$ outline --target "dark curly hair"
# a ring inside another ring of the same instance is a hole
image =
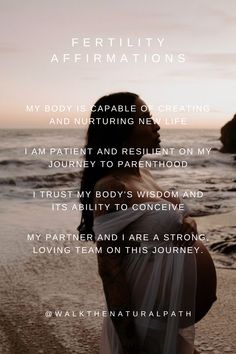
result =
[[[101,124],[98,118],[116,118],[118,123],[120,118],[124,118],[124,112],[117,110],[114,114],[111,109],[107,109],[107,107],[117,107],[120,105],[129,107],[134,104],[139,95],[129,92],[117,92],[101,97],[95,104],[90,116],[90,118],[94,118],[90,122],[87,132],[85,148],[87,148],[85,158],[88,161],[95,161],[94,167],[86,167],[82,172],[82,176],[80,190],[81,195],[80,202],[84,205],[92,205],[93,201],[93,193],[94,187],[97,181],[108,174],[109,168],[102,167],[98,160],[97,154],[98,148],[117,148],[118,153],[114,155],[103,154],[101,158],[105,161],[109,160],[116,162],[119,158],[119,153],[122,143],[130,136],[134,124]],[[93,240],[95,243],[95,238],[93,228],[93,211],[84,209],[82,212],[80,225],[78,227],[78,232],[86,235],[89,234],[93,234]],[[106,105],[106,112],[102,111],[102,114],[97,111],[96,107],[100,107],[105,108]],[[135,112],[129,112],[129,118],[134,118]],[[85,192],[88,192],[91,191],[89,198]],[[88,148],[93,148],[89,150],[93,153],[88,153]]]

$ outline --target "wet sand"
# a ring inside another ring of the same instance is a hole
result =
[[[215,262],[217,274],[217,300],[208,313],[196,326],[196,338],[195,343],[200,353],[212,353],[216,354],[229,353],[236,353],[236,341],[235,337],[236,319],[236,311],[234,301],[236,294],[236,269],[229,268],[229,256],[224,256],[220,254],[214,254],[213,257]],[[232,211],[231,213],[206,216],[195,218],[197,222],[199,231],[202,232],[212,231],[212,235],[217,234],[222,227],[226,230],[232,230],[232,227],[236,227],[236,212]],[[226,266],[224,268],[224,262]]]
[[[75,353],[79,354],[92,353],[97,354],[102,323],[102,317],[86,316],[79,316],[79,311],[91,311],[102,310],[104,301],[100,278],[97,273],[96,255],[92,254],[78,255],[74,254],[52,255],[45,254],[33,255],[31,251],[32,247],[31,243],[25,241],[25,229],[19,227],[19,221],[13,218],[11,224],[5,229],[5,233],[1,237],[1,243],[4,247],[0,263],[0,279],[1,283],[0,292],[1,311],[0,322],[0,354],[34,354],[41,353],[54,354]],[[196,327],[196,345],[201,353],[236,353],[235,337],[236,319],[235,307],[236,271],[229,269],[217,269],[218,283],[218,299],[208,314]],[[58,226],[53,228],[54,232],[61,232],[63,226],[67,232],[71,231],[71,223],[75,226],[79,216],[74,216],[65,222],[65,216],[59,220],[58,215],[49,219],[47,211],[43,219],[43,210],[38,211],[41,216],[39,229],[35,230],[37,223],[37,213],[28,210],[19,215],[19,206],[15,206],[18,213],[17,218],[21,218],[22,225],[27,225],[27,231],[51,230],[52,224]],[[205,228],[212,225],[212,217],[205,217],[198,220],[199,229]],[[224,226],[222,215],[215,218]],[[55,317],[55,311],[61,311],[62,317]],[[52,311],[46,314],[52,317],[45,317],[46,311]],[[233,223],[232,216],[228,219]],[[16,236],[16,226],[18,231]]]
[[[236,293],[235,291],[236,287],[236,270],[221,269],[217,269],[217,279],[218,283],[217,290],[217,300],[213,305],[209,312],[196,326],[196,337],[195,344],[201,354],[212,353],[216,354],[231,353],[236,353],[236,341],[235,337],[236,319],[235,299]]]
[[[102,317],[79,317],[79,311],[94,310],[102,309],[103,296],[99,279],[96,275],[95,268],[90,270],[90,283],[86,274],[80,274],[69,261],[66,269],[61,269],[59,263],[57,271],[53,269],[45,274],[43,263],[41,267],[36,264],[25,262],[20,269],[14,265],[9,266],[1,276],[4,281],[5,292],[1,294],[0,339],[1,337],[0,354],[7,354],[62,353],[76,353],[80,354],[89,353],[98,353],[98,345],[102,321]],[[218,283],[218,299],[208,314],[196,327],[196,345],[201,353],[236,353],[235,337],[236,315],[234,306],[236,283],[236,272],[233,270],[217,269]],[[53,317],[45,318],[45,311],[62,311],[63,317],[59,318]],[[79,268],[85,271],[86,267],[86,260]],[[19,269],[22,273],[19,278]]]
[[[233,211],[229,213],[216,214],[207,216],[197,217],[195,218],[200,229],[205,230],[213,227],[222,226],[236,226],[236,211]]]

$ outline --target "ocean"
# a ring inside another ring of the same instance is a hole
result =
[[[144,155],[143,160],[169,161],[169,166],[164,164],[159,167],[151,168],[153,174],[162,188],[175,188],[181,192],[189,190],[202,192],[199,198],[190,197],[188,201],[191,206],[194,216],[223,213],[232,211],[236,204],[236,177],[235,172],[236,162],[232,154],[223,154],[218,151],[221,145],[218,130],[166,130],[161,132],[161,146],[170,155]],[[54,190],[79,190],[81,168],[75,168],[71,167],[65,168],[61,166],[50,168],[50,161],[78,160],[78,156],[73,156],[69,154],[65,156],[49,156],[49,148],[75,147],[80,148],[84,146],[85,140],[85,130],[33,130],[29,129],[25,130],[0,130],[0,170],[1,200],[32,200],[33,191],[49,189]],[[173,161],[186,161],[187,167],[173,167]],[[45,154],[32,153],[34,147],[38,150],[46,147]],[[27,148],[27,155],[24,154]]]

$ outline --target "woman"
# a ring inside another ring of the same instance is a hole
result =
[[[93,206],[92,210],[83,210],[79,231],[84,234],[92,234],[98,247],[102,247],[102,253],[98,253],[98,266],[103,285],[107,306],[110,316],[104,318],[103,329],[100,350],[100,354],[184,354],[197,353],[193,346],[194,338],[194,323],[200,320],[208,311],[216,299],[216,277],[214,265],[208,252],[200,241],[196,240],[197,230],[196,222],[190,217],[187,205],[179,198],[174,197],[164,198],[149,198],[148,191],[163,192],[147,169],[139,168],[142,155],[141,150],[152,153],[153,149],[160,147],[159,125],[152,120],[148,108],[138,95],[128,92],[121,92],[101,97],[92,108],[91,119],[87,134],[87,153],[86,160],[95,161],[95,165],[83,171],[81,186],[84,196],[80,201],[85,205]],[[174,235],[195,235],[189,240]],[[190,253],[184,252],[187,248],[198,251]],[[129,121],[123,122],[123,117],[129,117]],[[114,234],[112,240],[105,236]],[[145,190],[142,197],[137,193]],[[101,151],[111,152],[100,155]],[[169,240],[164,237],[173,235]]]

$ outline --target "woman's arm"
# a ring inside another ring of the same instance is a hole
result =
[[[135,354],[140,353],[133,319],[131,314],[126,315],[126,311],[132,311],[130,300],[130,295],[128,286],[122,266],[122,255],[115,253],[109,254],[105,251],[107,247],[111,246],[111,242],[105,241],[98,241],[97,246],[102,248],[102,253],[97,253],[98,261],[98,266],[99,274],[102,279],[104,291],[108,309],[108,311],[115,311],[117,312],[122,311],[122,316],[110,316],[121,343],[125,354]],[[112,246],[115,246],[113,242]]]

